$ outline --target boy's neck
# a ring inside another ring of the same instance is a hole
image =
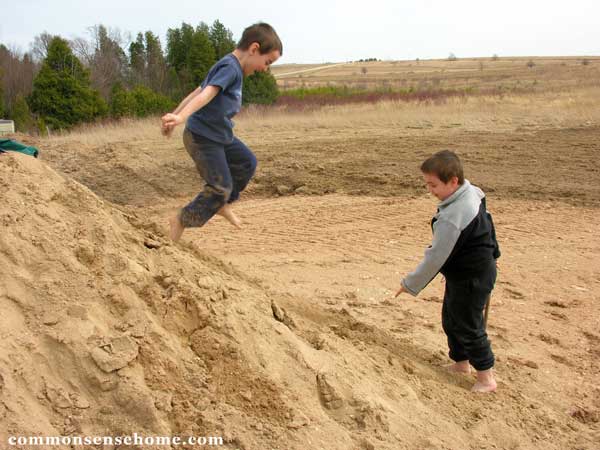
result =
[[[249,55],[248,52],[241,50],[236,48],[232,53],[237,59],[238,60],[243,71],[245,71],[244,70],[246,66],[246,62]]]
[[[464,181],[462,184],[458,184],[455,189],[451,192],[445,198],[440,201],[443,202],[444,202],[451,197],[466,184],[465,183]]]

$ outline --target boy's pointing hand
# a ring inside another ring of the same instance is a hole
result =
[[[394,297],[396,298],[401,294],[404,292],[406,292],[405,288],[402,285],[399,290],[396,293]]]

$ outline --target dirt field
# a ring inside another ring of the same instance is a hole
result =
[[[124,125],[118,133],[110,128],[33,142],[43,151],[40,164],[11,156],[0,159],[3,188],[11,193],[0,207],[3,216],[0,262],[10,268],[0,276],[0,295],[3,311],[0,380],[0,423],[8,434],[30,432],[97,434],[106,429],[118,433],[225,435],[227,448],[262,449],[600,449],[600,283],[598,222],[600,218],[600,125],[592,96],[574,93],[575,107],[565,98],[446,105],[337,110],[310,117],[247,114],[239,119],[237,132],[256,153],[260,164],[255,180],[235,208],[245,225],[239,232],[218,216],[201,229],[185,231],[182,244],[170,245],[166,238],[166,217],[196,194],[201,185],[178,136],[162,140],[152,122]],[[391,298],[403,274],[415,267],[430,239],[429,221],[437,204],[424,191],[417,166],[430,153],[445,148],[455,149],[463,159],[468,179],[488,192],[488,206],[494,216],[502,252],[488,329],[497,358],[498,392],[485,397],[468,392],[474,378],[446,373],[446,344],[440,321],[443,284],[439,277],[418,297]],[[117,372],[100,372],[88,355],[125,335],[136,351]]]

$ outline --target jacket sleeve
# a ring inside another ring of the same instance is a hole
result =
[[[410,273],[400,282],[407,292],[414,296],[427,286],[432,279],[437,275],[448,258],[457,242],[460,235],[460,230],[450,222],[437,220],[433,228],[433,240],[431,246],[425,250],[424,258],[419,264],[414,271]]]
[[[493,255],[494,259],[498,259],[501,255],[498,242],[497,241],[496,236],[495,227],[491,214],[488,212],[487,214],[490,222],[491,228],[491,236],[494,247]]]

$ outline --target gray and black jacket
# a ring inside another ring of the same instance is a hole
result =
[[[453,194],[438,205],[438,211],[431,221],[433,233],[433,240],[431,246],[426,249],[424,258],[414,271],[407,275],[402,281],[402,286],[415,297],[440,272],[449,280],[457,280],[469,278],[475,276],[492,261],[500,256],[500,250],[496,239],[494,226],[492,218],[486,208],[485,194],[477,187],[466,180]]]

